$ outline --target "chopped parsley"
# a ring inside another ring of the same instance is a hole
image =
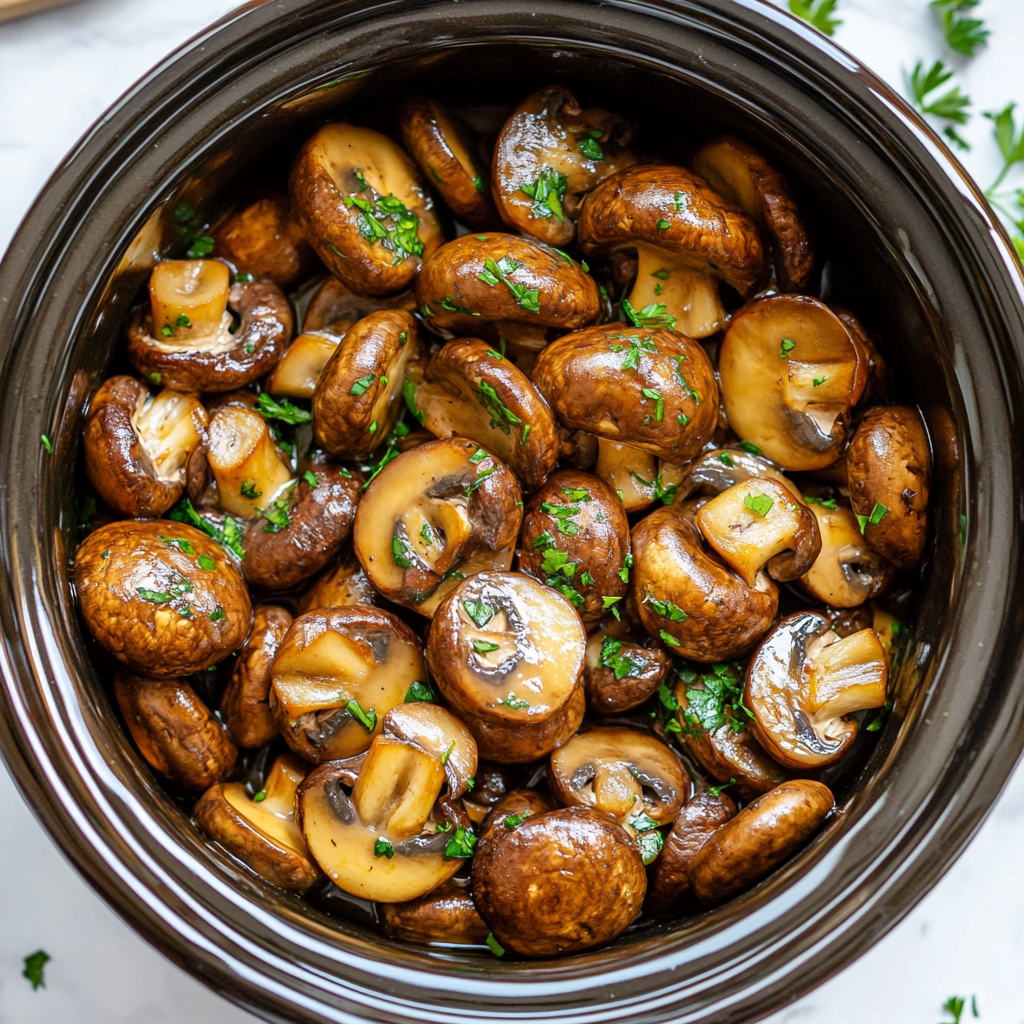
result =
[[[480,280],[492,287],[502,283],[508,288],[519,306],[529,312],[539,313],[539,291],[535,289],[527,289],[525,285],[514,282],[510,279],[510,275],[525,265],[506,255],[496,261],[489,259],[485,260],[484,269],[478,276]]]
[[[660,303],[650,303],[637,312],[628,299],[623,299],[621,305],[622,311],[629,321],[636,326],[644,328],[664,327],[674,331],[676,323],[676,318],[667,312],[667,305]]]
[[[266,798],[267,794],[266,789],[262,789],[253,796],[253,802],[258,803],[263,802]]]
[[[599,661],[600,665],[613,671],[615,679],[620,680],[624,678],[639,676],[645,666],[636,660],[628,653],[622,654],[623,641],[605,634],[602,638],[601,650]]]
[[[191,329],[192,324],[189,318],[185,313],[180,312],[176,320],[176,326],[182,328]]]
[[[473,394],[476,399],[491,416],[490,429],[499,428],[504,434],[509,435],[512,426],[521,424],[522,420],[513,413],[501,400],[493,386],[482,380],[473,389]]]
[[[50,440],[46,434],[42,434],[40,438],[42,445],[48,454],[53,454],[53,448],[52,444]]]
[[[439,761],[442,766],[446,766],[453,751],[456,745],[456,741],[452,740],[446,749],[440,756]]]
[[[486,944],[494,956],[499,957],[504,956],[505,951],[493,934],[489,932],[485,940]]]
[[[605,160],[603,150],[595,138],[588,135],[578,139],[578,148],[581,155],[587,159],[596,162],[600,162]]]
[[[657,230],[662,231],[668,230],[671,226],[670,222],[664,218],[659,218],[656,225]]]
[[[688,618],[687,613],[674,603],[670,601],[662,601],[654,598],[648,593],[646,597],[646,603],[660,616],[674,622],[685,622]]]
[[[518,827],[524,820],[533,814],[533,811],[528,809],[518,814],[510,815],[503,820],[504,827],[508,830],[511,831]]]
[[[744,498],[744,507],[748,508],[762,518],[766,516],[773,506],[773,500],[764,494],[753,495],[749,493]]]
[[[623,567],[618,574],[623,583],[629,583],[629,570],[632,568],[634,561],[632,553],[627,553],[624,560]]]
[[[870,514],[866,516],[858,514],[856,516],[859,526],[860,531],[863,535],[867,524],[877,526],[885,517],[889,511],[888,507],[877,501]]]
[[[825,508],[831,510],[836,510],[837,506],[837,503],[835,498],[824,499],[812,496],[804,496],[803,500],[807,505],[815,504],[820,505]]]
[[[753,715],[743,702],[744,679],[742,666],[737,663],[717,663],[711,666],[711,670],[699,674],[695,668],[687,666],[679,670],[679,676],[687,684],[686,697],[688,707],[683,715],[688,729],[683,731],[693,735],[699,735],[701,730],[714,733],[727,723],[733,732],[744,732],[747,728],[746,719],[752,719]]]
[[[471,598],[465,598],[462,602],[463,609],[472,621],[480,628],[484,628],[497,613],[498,609],[482,600],[475,600]]]
[[[554,216],[560,221],[564,222],[563,204],[568,182],[568,176],[546,166],[534,182],[520,186],[520,191],[533,200],[532,212],[535,217],[548,219]]]
[[[161,335],[164,337],[172,337],[174,333],[172,328],[168,325],[164,325],[161,329]]]
[[[706,791],[709,796],[716,797],[722,793],[726,789],[736,784],[736,778],[730,778],[730,781],[711,787]]]
[[[22,976],[30,982],[34,992],[41,987],[45,988],[44,971],[45,965],[52,959],[44,950],[40,949],[24,958]]]
[[[244,558],[244,551],[242,545],[243,529],[241,524],[230,516],[224,516],[223,528],[219,528],[213,523],[200,516],[195,510],[188,498],[183,498],[168,514],[168,518],[174,521],[188,523],[194,526],[231,551],[240,559]]]
[[[350,388],[350,395],[357,396],[363,395],[372,385],[375,379],[375,374],[369,374],[355,381]]]
[[[241,495],[252,500],[259,497],[264,493],[256,488],[254,481],[244,480],[240,488]]]
[[[820,377],[814,378],[812,382],[813,387],[818,387],[829,379],[828,375]]]
[[[222,620],[225,616],[225,611],[222,606],[218,606],[209,616],[210,621],[216,622]]]
[[[662,395],[657,390],[646,387],[641,388],[642,396],[656,401],[655,420],[660,422],[663,418],[664,410],[664,403]]]
[[[197,558],[197,563],[200,569],[211,571],[216,569],[216,563],[214,559],[204,554],[200,554]]]
[[[378,838],[375,843],[374,848],[374,855],[376,859],[382,856],[392,859],[395,852],[393,845],[386,838]]]
[[[474,316],[480,316],[480,313],[473,311],[467,307],[459,305],[452,296],[447,296],[438,302],[439,307],[446,312],[453,313],[459,313]]]
[[[262,391],[257,398],[256,411],[260,413],[265,420],[276,419],[292,426],[311,422],[312,416],[309,411],[299,408],[287,399],[283,399],[279,402],[275,401],[268,393]]]
[[[497,472],[497,466],[492,466],[478,473],[475,478],[466,488],[463,493],[467,496],[471,495],[480,488],[487,478]]]
[[[472,856],[477,840],[474,832],[458,825],[453,836],[447,842],[444,855],[445,859],[468,858]]]
[[[721,463],[729,468],[735,468],[735,463],[731,456],[728,453],[722,452],[716,455],[716,459]]]
[[[477,464],[483,461],[489,457],[489,454],[483,448],[477,448],[473,455],[469,457],[468,461],[473,464]]]
[[[664,268],[653,271],[651,276],[653,276],[663,281],[667,281],[670,277],[670,271]]]
[[[291,519],[290,514],[292,494],[294,489],[294,484],[281,496],[273,501],[265,508],[256,508],[268,521],[264,528],[264,532],[275,533],[291,527]]]
[[[499,698],[498,704],[503,705],[511,709],[518,710],[530,707],[530,702],[517,696],[511,690],[505,698]]]
[[[402,568],[409,568],[412,563],[413,550],[405,537],[397,534],[393,536],[391,545],[393,561],[396,565]]]
[[[472,646],[477,653],[483,654],[498,650],[500,645],[492,642],[478,639],[474,639],[472,642]]]
[[[748,453],[755,456],[762,456],[762,449],[757,445],[752,442],[743,440],[739,443],[739,447]]]
[[[677,647],[681,646],[679,641],[674,636],[662,628],[659,632],[659,637],[666,643],[673,647]]]
[[[375,710],[371,708],[364,711],[356,700],[352,699],[347,702],[345,709],[353,718],[360,722],[367,732],[372,732],[377,724],[377,716]]]
[[[418,238],[419,217],[408,210],[404,204],[392,192],[385,196],[379,196],[374,204],[358,195],[342,196],[345,207],[359,209],[356,220],[358,230],[371,246],[377,244],[396,255],[392,265],[396,265],[410,256],[422,256],[425,244]],[[359,191],[366,191],[369,186],[365,184]]]
[[[316,476],[312,471],[308,470],[303,473],[303,478],[310,487],[316,488],[318,485],[318,481]]]
[[[622,371],[636,369],[639,364],[641,352],[652,352],[657,354],[658,350],[652,340],[635,335],[616,334],[611,337],[615,339],[620,339],[629,342],[629,350],[623,360],[621,366]],[[612,345],[612,351],[619,352],[626,348],[622,345]]]
[[[884,704],[878,715],[869,723],[865,727],[868,732],[876,732],[880,731],[892,708],[892,702],[887,700]]]
[[[780,344],[780,359],[787,359],[797,344],[789,338],[783,338]]]
[[[160,604],[170,602],[172,598],[171,594],[164,592],[160,592],[144,588],[136,588],[136,593],[145,601]]]
[[[404,699],[405,702],[418,702],[435,703],[435,698],[433,692],[429,686],[425,683],[420,681],[415,681],[410,687],[407,692]]]
[[[655,829],[638,833],[637,841],[644,865],[649,865],[663,849],[664,839],[660,831]]]

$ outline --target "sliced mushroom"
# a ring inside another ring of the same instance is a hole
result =
[[[843,322],[820,301],[806,296],[778,295],[754,301],[734,316],[719,350],[720,386],[729,423],[737,435],[756,445],[769,458],[789,470],[813,470],[828,466],[838,458],[846,442],[850,411],[863,394],[867,378],[866,360]]]
[[[819,499],[805,498],[817,521],[821,542],[821,551],[800,582],[806,591],[821,601],[838,608],[854,608],[885,592],[895,575],[891,564],[871,548],[859,529],[856,517],[848,506],[836,499]]]
[[[887,659],[874,629],[865,629],[841,639],[824,616],[814,612],[801,612],[783,619],[763,641],[748,666],[745,703],[755,717],[749,725],[763,748],[783,765],[804,770],[833,764],[845,754],[858,732],[857,720],[849,717],[853,712],[880,707],[885,703],[888,672]]]
[[[165,389],[154,397],[145,385],[130,376],[111,377],[98,390],[91,403],[84,433],[85,466],[91,483],[101,498],[114,510],[125,516],[150,518],[162,515],[179,499],[186,488],[190,467],[205,460],[207,425],[207,414],[196,396]]]
[[[689,795],[690,784],[677,756],[669,747],[652,736],[631,728],[597,728],[578,734],[551,755],[548,782],[554,796],[564,806],[590,806],[612,815],[621,824],[632,824],[645,815],[659,826],[668,824],[676,818]]]
[[[200,791],[231,776],[239,753],[226,731],[185,680],[178,678],[152,678],[121,671],[116,674],[114,685],[115,696],[130,733],[144,759],[155,770],[183,788]]]
[[[369,485],[357,510],[353,536],[354,551],[374,586],[390,600],[430,616],[462,578],[487,569],[509,569],[522,518],[520,489],[512,473],[498,460],[472,441],[453,438],[427,443],[402,454],[385,466]]]
[[[599,437],[597,441],[597,458],[594,472],[617,494],[625,512],[632,513],[644,510],[658,499],[658,460],[654,455],[635,447]]]
[[[695,456],[711,437],[717,423],[718,392],[713,369],[701,346],[680,335],[662,328],[640,328],[617,324],[607,324],[563,336],[545,349],[536,361],[531,378],[564,427],[590,432],[604,439],[626,444],[671,461],[685,461]]]
[[[140,306],[129,321],[127,354],[140,375],[179,391],[223,392],[244,386],[270,371],[277,364],[293,332],[293,317],[288,299],[277,285],[266,282],[240,282],[229,286],[229,273],[226,265],[215,260],[161,261],[154,270],[150,282],[150,308]],[[241,319],[236,329],[232,312]]]
[[[592,475],[575,470],[562,470],[551,477],[530,502],[526,510],[518,555],[519,570],[554,588],[574,606],[587,626],[598,622],[607,608],[626,594],[629,557],[629,524],[622,505],[607,484]]]
[[[463,945],[483,945],[490,930],[477,913],[470,891],[471,879],[456,877],[443,883],[430,893],[409,902],[386,904],[381,908],[382,923],[385,933],[392,938],[415,943],[439,943]]]
[[[639,706],[664,682],[670,666],[670,659],[662,648],[641,646],[624,636],[619,636],[599,629],[590,636],[587,646],[584,683],[588,708],[599,714],[617,714]]]
[[[668,317],[676,329],[691,338],[707,337],[725,326],[726,314],[717,288],[720,279],[745,296],[764,275],[765,257],[757,229],[748,216],[728,203],[698,178],[679,167],[646,164],[635,166],[604,180],[585,200],[577,229],[580,246],[587,256],[605,255],[624,249],[637,250],[637,276],[628,300],[634,310]]]
[[[314,763],[353,756],[365,751],[381,729],[385,714],[403,701],[413,684],[426,678],[421,645],[408,626],[391,613],[367,606],[319,609],[297,617],[283,638],[271,668],[272,685],[269,705],[284,739],[297,754]]]
[[[344,335],[353,324],[347,323],[336,327],[334,331],[325,330],[303,333],[292,342],[266,381],[266,391],[271,394],[304,399],[312,399],[322,372],[336,350]]]
[[[646,876],[637,844],[628,831],[608,815],[588,807],[571,807],[529,816],[513,829],[493,828],[479,843],[473,867],[473,898],[478,910],[502,948],[522,957],[537,958],[574,954],[606,944],[618,937],[639,914],[646,890]]]
[[[777,282],[782,292],[798,292],[807,288],[814,268],[815,250],[789,184],[780,172],[754,147],[734,137],[726,136],[702,147],[691,161],[691,168],[707,181],[715,191],[731,203],[744,210],[771,240]]]
[[[679,473],[673,499],[676,504],[681,504],[696,496],[706,495],[715,496],[736,485],[750,480],[773,479],[783,484],[795,498],[803,499],[799,488],[778,470],[776,466],[766,459],[740,448],[716,448],[705,450]]]
[[[662,640],[672,653],[703,662],[727,661],[747,651],[769,629],[778,606],[778,587],[762,574],[752,588],[732,573],[716,557],[705,550],[699,532],[688,519],[686,507],[673,505],[656,510],[634,527],[631,539],[634,557],[630,592],[643,625],[654,638]]]
[[[221,698],[220,707],[221,714],[232,736],[238,745],[244,748],[259,748],[273,741],[278,735],[278,730],[269,706],[269,693],[271,685],[271,665],[282,640],[292,622],[292,615],[284,608],[274,605],[260,605],[254,612],[252,629],[235,663],[231,678]]]
[[[459,220],[472,228],[482,228],[494,223],[497,218],[490,194],[490,173],[475,159],[469,127],[449,111],[447,107],[435,98],[421,95],[407,97],[400,105],[398,118],[404,146],[418,165],[424,176],[440,194]]]
[[[600,108],[582,109],[571,92],[562,86],[548,86],[530,95],[506,122],[495,148],[493,166],[493,196],[503,219],[508,224],[551,245],[565,246],[572,241],[581,198],[608,176],[637,162],[628,148],[632,138],[632,128],[625,120]]]
[[[834,805],[832,792],[821,783],[809,780],[795,780],[784,783],[755,800],[712,834],[693,858],[688,873],[690,889],[701,902],[720,902],[757,883],[800,849],[821,828]]]
[[[303,145],[291,174],[289,185],[293,212],[309,242],[331,272],[357,294],[372,296],[395,295],[408,287],[425,260],[444,239],[430,197],[408,157],[395,143],[372,129],[337,123],[324,126]]]
[[[295,792],[307,773],[307,766],[291,755],[282,755],[275,760],[262,790],[251,799],[241,783],[216,784],[206,792],[195,807],[194,816],[201,829],[262,877],[283,888],[298,892],[305,892],[323,876],[310,857],[304,840],[294,820]]]
[[[927,436],[919,414],[913,408],[896,406],[870,409],[864,415],[847,452],[847,470],[851,505],[859,520],[864,520],[863,534],[869,544],[899,569],[911,569],[921,558],[927,538],[927,512],[929,496],[931,460]]]
[[[170,678],[202,671],[237,649],[248,634],[253,614],[249,594],[236,566],[224,548],[194,527],[166,520],[124,521],[106,524],[86,536],[75,557],[74,580],[80,610],[87,627],[103,648],[131,670],[147,677]]]
[[[313,581],[300,600],[299,605],[300,613],[322,608],[361,604],[374,605],[379,602],[380,596],[355,557],[349,552],[340,557],[333,566],[329,566]]]
[[[404,310],[382,310],[365,316],[347,332],[319,376],[312,403],[313,425],[317,443],[336,456],[351,459],[364,458],[383,443],[392,430],[402,409],[402,389],[407,365],[420,349],[415,320]]]

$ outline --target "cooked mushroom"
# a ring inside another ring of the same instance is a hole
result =
[[[677,504],[681,504],[696,496],[706,495],[715,496],[736,485],[750,480],[773,479],[783,484],[795,498],[803,499],[799,488],[778,470],[773,463],[742,448],[718,448],[704,450],[678,474],[673,500]]]
[[[697,524],[704,537],[728,565],[736,571],[749,587],[755,586],[759,574],[765,571],[778,581],[796,580],[811,568],[821,549],[821,541],[816,520],[806,505],[793,495],[792,491],[777,480],[766,477],[736,484],[704,503],[697,513]]]
[[[391,613],[367,606],[319,609],[297,617],[282,640],[271,668],[270,709],[286,742],[298,755],[314,763],[350,757],[365,751],[381,729],[385,714],[404,700],[412,685],[426,678],[421,645],[409,627]]]
[[[292,209],[306,237],[329,270],[356,293],[371,296],[395,295],[408,287],[425,260],[444,239],[430,197],[408,157],[394,142],[372,129],[337,123],[324,126],[303,145],[292,171],[289,184]]]
[[[315,463],[304,470],[286,505],[282,499],[277,500],[272,518],[257,521],[249,526],[243,539],[244,558],[242,566],[246,580],[253,586],[279,590],[287,589],[318,572],[339,553],[349,537],[363,483],[362,474],[338,466]]]
[[[471,878],[452,877],[430,893],[409,902],[384,904],[381,909],[382,924],[386,934],[392,938],[417,943],[434,942],[463,945],[483,945],[490,930],[477,912],[470,890]]]
[[[128,357],[142,376],[179,391],[223,392],[242,387],[271,370],[280,358],[293,331],[291,304],[278,286],[267,282],[240,282],[229,286],[228,266],[216,260],[163,261],[156,266],[150,278],[150,307],[139,306],[128,324]],[[232,313],[236,312],[240,320],[236,330]]]
[[[479,912],[502,948],[524,957],[537,958],[578,953],[614,941],[640,913],[646,889],[646,877],[638,846],[628,831],[608,815],[588,807],[569,807],[526,817],[514,828],[496,827],[480,840],[473,866],[473,898]]]
[[[494,829],[503,827],[509,830],[516,828],[526,817],[547,812],[554,809],[554,805],[550,799],[538,790],[526,789],[518,789],[507,793],[498,800],[483,821],[479,835],[484,836]]]
[[[117,673],[114,684],[115,696],[130,733],[144,759],[152,768],[183,788],[200,791],[231,777],[239,752],[225,730],[185,680],[178,678],[153,678],[122,671]]]
[[[236,743],[243,748],[260,748],[278,737],[278,730],[269,706],[269,693],[271,685],[271,665],[281,642],[292,621],[292,615],[284,608],[274,605],[261,605],[255,609],[251,631],[235,663],[231,678],[221,698],[220,711],[227,726]]]
[[[219,783],[208,789],[196,806],[193,814],[201,829],[262,877],[283,888],[299,892],[306,891],[321,878],[320,871],[310,857],[304,840],[294,820],[295,792],[307,773],[307,766],[291,755],[282,755],[275,760],[262,790],[251,799],[242,783]]]
[[[872,549],[859,529],[857,519],[849,507],[839,499],[817,499],[807,496],[806,501],[817,521],[821,542],[821,551],[811,567],[799,581],[806,591],[821,601],[838,608],[854,608],[884,592],[893,580],[894,572],[889,562]]]
[[[265,389],[269,394],[306,399],[312,399],[322,372],[334,353],[352,323],[338,325],[331,331],[325,330],[303,333],[291,343],[267,380]]]
[[[232,263],[239,272],[287,288],[297,285],[310,276],[317,267],[316,257],[293,217],[286,196],[270,194],[258,198],[233,211],[210,230],[215,242],[215,255]]]
[[[312,404],[314,434],[318,443],[331,453],[342,458],[359,459],[368,455],[388,437],[400,413],[402,406],[402,388],[407,364],[418,353],[419,343],[415,320],[404,310],[382,310],[365,316],[346,333],[318,378]]]
[[[601,479],[617,494],[625,512],[630,513],[641,511],[647,508],[657,500],[659,467],[657,458],[646,451],[600,437],[597,441],[597,456],[594,472]]]
[[[776,277],[780,291],[797,292],[807,289],[814,266],[815,249],[787,180],[751,145],[733,137],[726,136],[702,147],[692,159],[691,166],[695,173],[704,178],[719,195],[746,212],[771,241]]]
[[[484,228],[498,220],[490,195],[490,173],[476,160],[468,126],[449,111],[447,107],[435,98],[421,95],[407,97],[400,105],[398,118],[404,146],[425,176],[437,190],[459,220],[472,228]]]
[[[691,894],[688,873],[695,856],[711,836],[736,814],[736,805],[727,794],[713,791],[699,794],[688,802],[682,809],[665,838],[662,852],[648,869],[648,890],[644,908],[656,916],[665,917],[684,909]]]
[[[870,409],[864,415],[851,443],[846,457],[850,500],[867,542],[899,569],[910,569],[920,560],[927,538],[927,512],[930,483],[930,454],[927,437],[919,414],[912,408],[897,406]]]
[[[689,795],[690,783],[676,754],[657,738],[633,729],[602,727],[578,734],[551,755],[548,782],[554,796],[564,806],[590,806],[612,815],[621,824],[632,824],[645,816],[659,826],[668,824],[676,818]]]
[[[559,456],[560,444],[558,426],[550,409],[524,373],[484,341],[470,338],[451,341],[443,345],[427,366],[423,381],[417,384],[407,381],[406,392],[419,413],[422,424],[437,437],[444,438],[455,436],[470,438],[484,444],[513,470],[527,490],[536,490],[554,468]]]
[[[699,532],[688,519],[686,507],[674,505],[655,510],[634,527],[631,540],[634,558],[630,592],[642,623],[652,636],[663,641],[672,653],[703,662],[725,661],[744,653],[768,630],[778,607],[778,587],[762,573],[752,587],[747,585],[704,548]]]
[[[499,746],[504,736],[520,750],[540,733],[533,730],[560,713],[576,718],[576,708],[568,706],[572,697],[583,708],[581,680],[586,637],[581,621],[569,603],[556,592],[525,575],[501,572],[482,572],[463,581],[443,600],[432,619],[427,646],[428,665],[441,693],[472,729],[483,756],[504,762],[530,760],[555,747],[522,758]],[[548,727],[543,738],[566,742],[561,728],[551,737]],[[478,719],[492,724],[486,735],[478,727]]]
[[[608,176],[637,162],[628,148],[632,138],[632,127],[623,119],[600,108],[582,109],[571,92],[562,86],[548,86],[530,95],[507,121],[495,146],[493,165],[493,196],[503,219],[508,224],[551,245],[564,246],[572,241],[581,198]]]
[[[625,637],[598,629],[588,639],[585,667],[584,684],[588,708],[599,714],[617,714],[639,706],[663,684],[670,666],[670,659],[662,648],[656,646],[644,647]]]
[[[497,459],[471,441],[453,438],[427,443],[400,455],[386,466],[369,485],[357,510],[353,536],[354,551],[373,585],[390,600],[430,616],[461,578],[488,569],[509,569],[522,518],[520,487],[511,472]]]
[[[861,398],[861,405],[866,407],[891,404],[892,383],[887,365],[884,359],[862,323],[852,312],[833,303],[829,305],[833,313],[844,323],[865,359],[867,367],[867,382]]]
[[[472,789],[463,796],[463,805],[472,821],[476,824],[483,823],[492,810],[496,808],[506,796],[510,796],[514,791],[519,793],[532,791],[522,791],[515,788],[520,782],[521,772],[518,767],[498,764],[493,762],[480,762]],[[552,808],[549,803],[543,810]]]
[[[296,798],[297,818],[313,856],[332,881],[350,894],[385,903],[402,903],[430,893],[458,871],[464,859],[472,855],[476,839],[469,826],[469,820],[455,802],[442,796],[446,776],[444,755],[411,740],[383,734],[375,738],[366,755],[322,765],[301,785]],[[463,728],[448,712],[436,707],[438,726],[446,718],[452,731]]]
[[[311,584],[300,599],[299,606],[300,613],[322,608],[352,605],[376,605],[380,596],[351,552],[347,552],[332,566],[328,566]]]
[[[106,524],[86,536],[75,557],[74,580],[81,614],[88,628],[103,648],[131,670],[145,676],[168,678],[200,672],[237,649],[248,634],[253,613],[248,591],[234,562],[224,548],[196,529],[183,523],[161,520],[139,521],[128,520]]]
[[[196,396],[165,389],[154,397],[146,386],[134,378],[122,375],[110,378],[98,390],[91,403],[84,431],[84,452],[87,475],[98,494],[111,508],[125,516],[149,518],[162,515],[180,498],[185,489],[190,469],[197,461],[205,461],[207,414]]]
[[[756,445],[766,456],[787,470],[812,470],[826,467],[838,458],[846,441],[850,411],[864,392],[867,376],[866,360],[843,322],[820,301],[806,296],[777,295],[755,301],[734,316],[719,351],[719,374],[721,391],[729,424],[738,436]]]
[[[798,769],[820,768],[840,760],[856,737],[859,728],[852,712],[880,707],[885,703],[888,672],[887,658],[873,629],[865,629],[841,639],[824,616],[814,612],[801,612],[783,619],[757,649],[748,667],[744,701],[754,716],[750,726],[764,750],[784,765]]]
[[[579,244],[586,256],[604,255],[628,248],[637,250],[637,274],[628,302],[638,314],[663,317],[689,338],[705,338],[725,326],[726,315],[717,286],[720,279],[745,296],[764,275],[765,257],[756,227],[747,215],[731,205],[699,179],[680,167],[647,164],[634,166],[604,180],[584,201],[578,227]]]
[[[539,354],[531,377],[565,428],[590,432],[601,438],[626,444],[673,462],[685,461],[695,456],[711,437],[717,423],[718,392],[713,368],[702,347],[681,335],[662,328],[637,328],[618,323],[601,325],[561,337]]]
[[[754,801],[714,832],[692,859],[688,873],[690,889],[701,902],[715,902],[726,899],[757,883],[802,847],[821,827],[834,805],[833,794],[824,784],[810,780],[793,780],[782,784]]]
[[[317,290],[310,302],[302,326],[304,332],[326,331],[337,334],[343,334],[355,323],[371,313],[384,309],[403,309],[412,313],[416,307],[415,293],[410,289],[397,295],[380,297],[368,296],[354,292],[336,277],[329,276]]]
[[[550,477],[526,508],[518,555],[520,570],[554,588],[574,606],[587,626],[598,622],[607,609],[626,594],[630,558],[628,521],[622,505],[607,484],[592,475],[575,470],[563,470]]]

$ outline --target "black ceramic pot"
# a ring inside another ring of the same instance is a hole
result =
[[[216,990],[270,1020],[410,1022],[522,1021],[746,1021],[765,1015],[842,968],[891,928],[938,879],[978,829],[1024,746],[1024,582],[1021,565],[1024,326],[1022,278],[1005,239],[974,186],[935,138],[883,84],[806,26],[760,0],[272,0],[250,4],[189,44],[135,87],[91,130],[62,165],[28,216],[0,269],[0,432],[7,455],[0,464],[3,694],[0,740],[7,762],[40,819],[79,870],[143,936]],[[908,399],[925,410],[937,457],[934,536],[909,653],[898,677],[896,710],[858,776],[839,786],[841,813],[807,850],[760,886],[722,908],[678,923],[642,925],[609,949],[552,963],[504,963],[486,955],[394,944],[352,919],[340,921],[265,886],[204,840],[136,755],[121,729],[73,609],[67,567],[74,536],[74,472],[84,404],[109,365],[122,319],[153,260],[175,242],[168,210],[182,197],[207,210],[239,183],[280,171],[311,128],[333,117],[385,123],[403,92],[428,89],[460,102],[512,101],[548,82],[565,82],[587,99],[640,118],[670,156],[707,131],[729,129],[765,148],[787,171],[812,212],[829,261],[823,274],[826,295],[857,311],[880,340]],[[55,441],[52,456],[39,447],[44,433]]]

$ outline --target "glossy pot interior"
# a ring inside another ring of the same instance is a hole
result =
[[[212,987],[270,1020],[471,1021],[742,1021],[762,1016],[838,970],[890,928],[940,876],[978,828],[1024,746],[1022,702],[1021,426],[1024,341],[1019,270],[984,204],[945,151],[880,83],[813,31],[759,0],[655,0],[628,2],[274,0],[245,7],[136,86],[83,140],[39,199],[0,269],[0,419],[8,455],[2,466],[4,700],[0,732],[5,757],[46,827],[84,874],[145,936]],[[352,920],[331,918],[261,882],[203,839],[130,747],[92,662],[71,599],[67,570],[74,534],[74,473],[84,405],[109,368],[122,319],[157,255],[171,253],[175,238],[169,210],[182,197],[204,212],[237,189],[280,179],[300,141],[326,119],[389,125],[398,97],[427,90],[459,103],[512,102],[551,81],[568,84],[587,105],[601,104],[640,120],[648,148],[680,161],[706,133],[729,129],[764,148],[791,175],[825,250],[824,294],[858,313],[878,338],[908,401],[923,407],[938,467],[933,536],[912,642],[897,680],[897,707],[858,776],[837,785],[841,812],[807,850],[763,884],[724,907],[674,924],[643,924],[610,949],[552,963],[503,963],[488,955],[394,944]],[[53,457],[38,446],[43,432],[56,441]]]

